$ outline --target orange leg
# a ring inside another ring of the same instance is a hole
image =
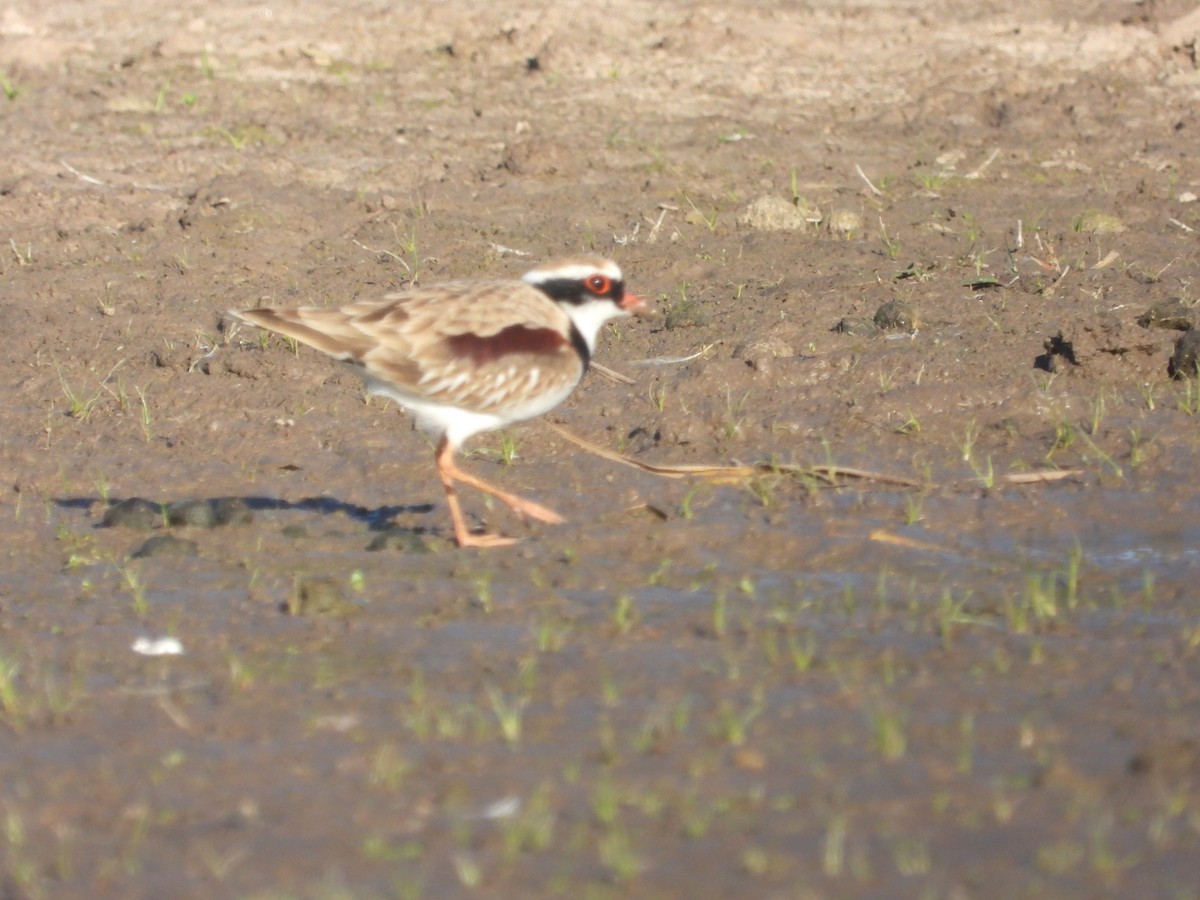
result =
[[[497,488],[485,481],[458,468],[453,459],[455,449],[444,436],[439,443],[436,454],[438,473],[444,487],[455,531],[456,540],[460,547],[491,547],[515,544],[517,539],[492,534],[474,535],[468,529],[458,499],[454,483],[460,482],[495,497],[510,507],[519,515],[552,524],[559,524],[565,521],[561,516],[545,507]]]

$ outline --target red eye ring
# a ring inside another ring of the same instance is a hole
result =
[[[610,293],[612,286],[612,282],[610,278],[601,274],[596,274],[589,277],[585,283],[586,288],[592,293],[598,296],[604,296]]]

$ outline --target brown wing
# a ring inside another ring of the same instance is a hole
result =
[[[571,323],[563,311],[538,290],[519,281],[450,283],[376,301],[359,302],[336,308],[258,309],[237,314],[247,321],[289,336],[335,358],[362,367],[369,382],[398,399],[430,400],[479,411],[497,412],[522,403],[522,392],[535,385],[539,390],[568,392],[582,375],[582,363],[569,338]]]
[[[356,361],[373,347],[373,341],[359,330],[350,325],[350,318],[340,309],[305,308],[263,308],[232,312],[236,317],[255,325],[295,339],[342,361]]]

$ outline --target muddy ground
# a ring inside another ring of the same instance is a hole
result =
[[[779,2],[561,5],[443,3],[403,14],[382,3],[247,5],[182,1],[157,11],[93,0],[0,6],[0,320],[5,328],[0,613],[0,897],[1200,897],[1200,616],[1196,596],[1200,386],[1185,358],[1173,379],[1169,360],[1200,299],[1200,76],[1190,3]],[[456,550],[427,438],[320,354],[221,321],[229,307],[342,302],[454,277],[515,276],[535,262],[585,250],[612,256],[665,317],[606,330],[597,357],[633,384],[591,375],[549,421],[644,464],[769,464],[742,476],[670,479],[595,456],[540,422],[475,439],[466,467],[564,513],[569,524],[525,526],[475,493],[464,497],[472,521],[525,539],[509,550]],[[168,519],[158,504],[221,498],[224,524],[204,528],[207,501]],[[134,496],[153,502],[145,522],[107,512]],[[878,306],[905,303],[893,329],[874,329]],[[826,480],[831,467],[864,469],[869,478]]]

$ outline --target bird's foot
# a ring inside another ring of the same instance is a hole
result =
[[[503,498],[517,514],[523,517],[530,518],[549,524],[563,524],[566,520],[559,514],[541,505],[522,498],[510,496]]]
[[[468,533],[456,535],[456,541],[460,547],[491,548],[495,547],[508,546],[518,543],[519,539],[491,533],[473,534]]]

